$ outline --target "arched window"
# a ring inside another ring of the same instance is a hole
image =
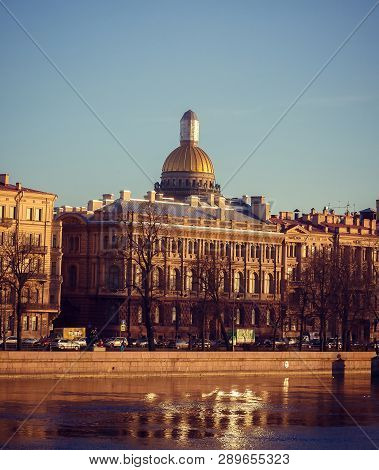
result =
[[[119,289],[120,287],[120,269],[117,265],[113,265],[109,267],[108,281],[108,285],[109,289],[114,290]]]
[[[175,268],[171,271],[171,290],[181,291],[181,277],[179,269]]]
[[[270,294],[274,294],[275,292],[275,288],[274,277],[272,273],[269,273],[268,276],[268,293]]]
[[[258,273],[254,273],[253,277],[254,283],[254,292],[255,294],[259,294],[260,292],[260,282]]]
[[[274,260],[275,260],[275,248],[273,245],[271,248],[271,259]]]
[[[191,240],[189,240],[188,243],[188,254],[191,254],[189,255],[193,254],[193,244]]]
[[[224,284],[223,288],[224,292],[229,292],[230,287],[229,284],[229,277],[227,272],[225,270],[223,273],[223,278]]]
[[[235,253],[237,258],[238,256],[238,259],[241,255],[240,249],[240,245],[238,243],[235,248]]]
[[[271,313],[269,309],[267,309],[266,312],[266,325],[269,326],[271,325]]]
[[[256,323],[256,315],[255,310],[253,307],[251,314],[251,325],[255,325]]]
[[[175,306],[173,308],[172,306],[171,317],[172,323],[175,323],[177,319],[177,310]]]
[[[242,272],[236,272],[235,274],[234,291],[237,292],[242,293],[245,291],[244,286],[244,276]]]
[[[164,278],[164,271],[162,268],[158,267],[156,270],[157,282],[157,284],[156,284],[159,289],[164,289],[165,285]]]
[[[71,289],[75,289],[77,286],[77,266],[73,265],[70,265],[68,269],[68,274],[69,282],[68,282],[70,290]]]
[[[266,246],[266,258],[267,260],[270,259],[270,247],[268,246]]]

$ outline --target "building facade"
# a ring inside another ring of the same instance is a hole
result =
[[[10,235],[17,234],[33,246],[33,252],[38,259],[38,266],[35,274],[25,287],[22,300],[22,338],[38,338],[49,335],[54,319],[59,315],[62,277],[61,276],[61,261],[62,257],[61,244],[61,222],[54,220],[54,205],[57,195],[23,187],[20,183],[10,184],[8,174],[0,174],[0,250],[8,241]],[[1,282],[1,300],[0,304],[1,312],[1,332],[7,336],[15,333],[15,293],[9,283]]]
[[[224,263],[223,284],[221,289],[222,305],[222,318],[226,328],[254,328],[257,336],[271,336],[278,312],[286,310],[279,326],[283,335],[296,336],[299,331],[295,313],[288,306],[288,297],[301,273],[303,263],[315,249],[333,244],[337,235],[340,244],[352,247],[362,259],[372,259],[373,266],[378,268],[379,241],[376,230],[375,212],[338,215],[325,209],[321,214],[313,210],[308,214],[283,212],[273,216],[263,196],[242,197],[228,199],[223,196],[216,181],[212,160],[199,146],[199,122],[195,113],[188,111],[183,115],[180,125],[180,146],[168,155],[163,165],[161,180],[143,199],[132,198],[129,191],[123,190],[116,200],[112,194],[104,194],[101,199],[89,201],[86,207],[60,207],[56,220],[62,223],[63,265],[62,317],[58,321],[69,326],[97,327],[106,336],[122,335],[134,337],[145,336],[145,331],[139,291],[133,287],[138,281],[138,266],[130,266],[120,254],[120,220],[133,224],[135,215],[143,213],[147,203],[162,215],[165,224],[164,247],[157,256],[154,266],[157,292],[151,314],[156,337],[169,338],[199,336],[201,328],[211,340],[220,337],[220,322],[212,310],[211,301],[205,308],[209,310],[204,327],[204,304],[200,285],[196,281],[196,262],[210,255]],[[365,323],[357,336],[371,339],[376,332],[372,318]],[[317,329],[317,322],[307,327]],[[331,325],[329,335],[336,334]]]

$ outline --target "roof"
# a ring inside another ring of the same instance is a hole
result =
[[[211,206],[204,204],[200,207],[193,207],[186,203],[182,203],[161,201],[156,201],[155,203],[159,209],[159,213],[163,216],[168,216],[181,218],[215,220],[220,219],[220,215],[219,208],[215,206]],[[143,212],[147,202],[146,200],[134,200],[126,201],[118,199],[114,202],[96,211],[98,213],[102,211],[107,212],[118,211],[139,213]],[[233,209],[225,208],[225,221],[246,222],[252,224],[261,225],[263,222],[253,215],[246,215]],[[266,225],[273,225],[269,221],[265,221]]]
[[[181,119],[189,119],[198,120],[196,113],[191,110],[187,110],[183,115]]]
[[[13,191],[17,192],[20,191],[35,193],[44,194],[54,196],[56,196],[56,194],[54,193],[45,192],[40,190],[24,187],[22,186],[19,190],[16,185],[10,184],[5,185],[0,183],[0,190]]]
[[[191,172],[213,174],[214,176],[214,169],[213,164],[210,158],[206,153],[206,152],[199,147],[189,144],[185,144],[178,147],[169,154],[164,163],[162,169],[162,173],[169,172]]]

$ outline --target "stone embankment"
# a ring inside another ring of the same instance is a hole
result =
[[[152,352],[145,351],[141,352],[128,351],[122,352],[25,352],[8,351],[0,353],[0,378],[51,378],[106,377],[171,376],[240,375],[337,375],[357,373],[370,374],[371,368],[371,361],[376,353],[370,352],[356,352],[340,353],[341,358],[337,360],[337,353],[333,352],[246,352],[167,352],[160,351]]]

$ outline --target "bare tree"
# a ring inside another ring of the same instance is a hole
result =
[[[155,203],[146,202],[141,205],[138,212],[128,212],[126,218],[121,221],[122,233],[122,240],[119,251],[126,264],[126,287],[136,290],[140,297],[144,323],[146,327],[146,331],[148,340],[148,347],[151,351],[155,349],[153,324],[151,316],[152,307],[154,303],[159,297],[160,287],[155,278],[156,270],[159,260],[159,258],[166,249],[167,237],[167,232],[165,226],[165,217]]]
[[[22,332],[22,320],[23,306],[26,290],[32,288],[38,281],[42,279],[41,269],[43,260],[38,247],[34,242],[32,238],[23,233],[19,233],[17,230],[12,232],[7,233],[1,248],[2,256],[6,266],[6,283],[13,288],[14,294],[14,306],[16,314],[16,324],[17,350],[21,350]]]
[[[212,306],[216,317],[220,325],[221,333],[227,349],[230,350],[229,338],[227,333],[222,315],[222,311],[225,306],[224,286],[225,276],[228,271],[228,264],[222,259],[217,257],[214,249],[212,245],[210,254],[203,256],[196,261],[196,267],[198,274],[199,289],[203,294],[205,307],[204,312],[205,312],[207,301],[208,300]]]

